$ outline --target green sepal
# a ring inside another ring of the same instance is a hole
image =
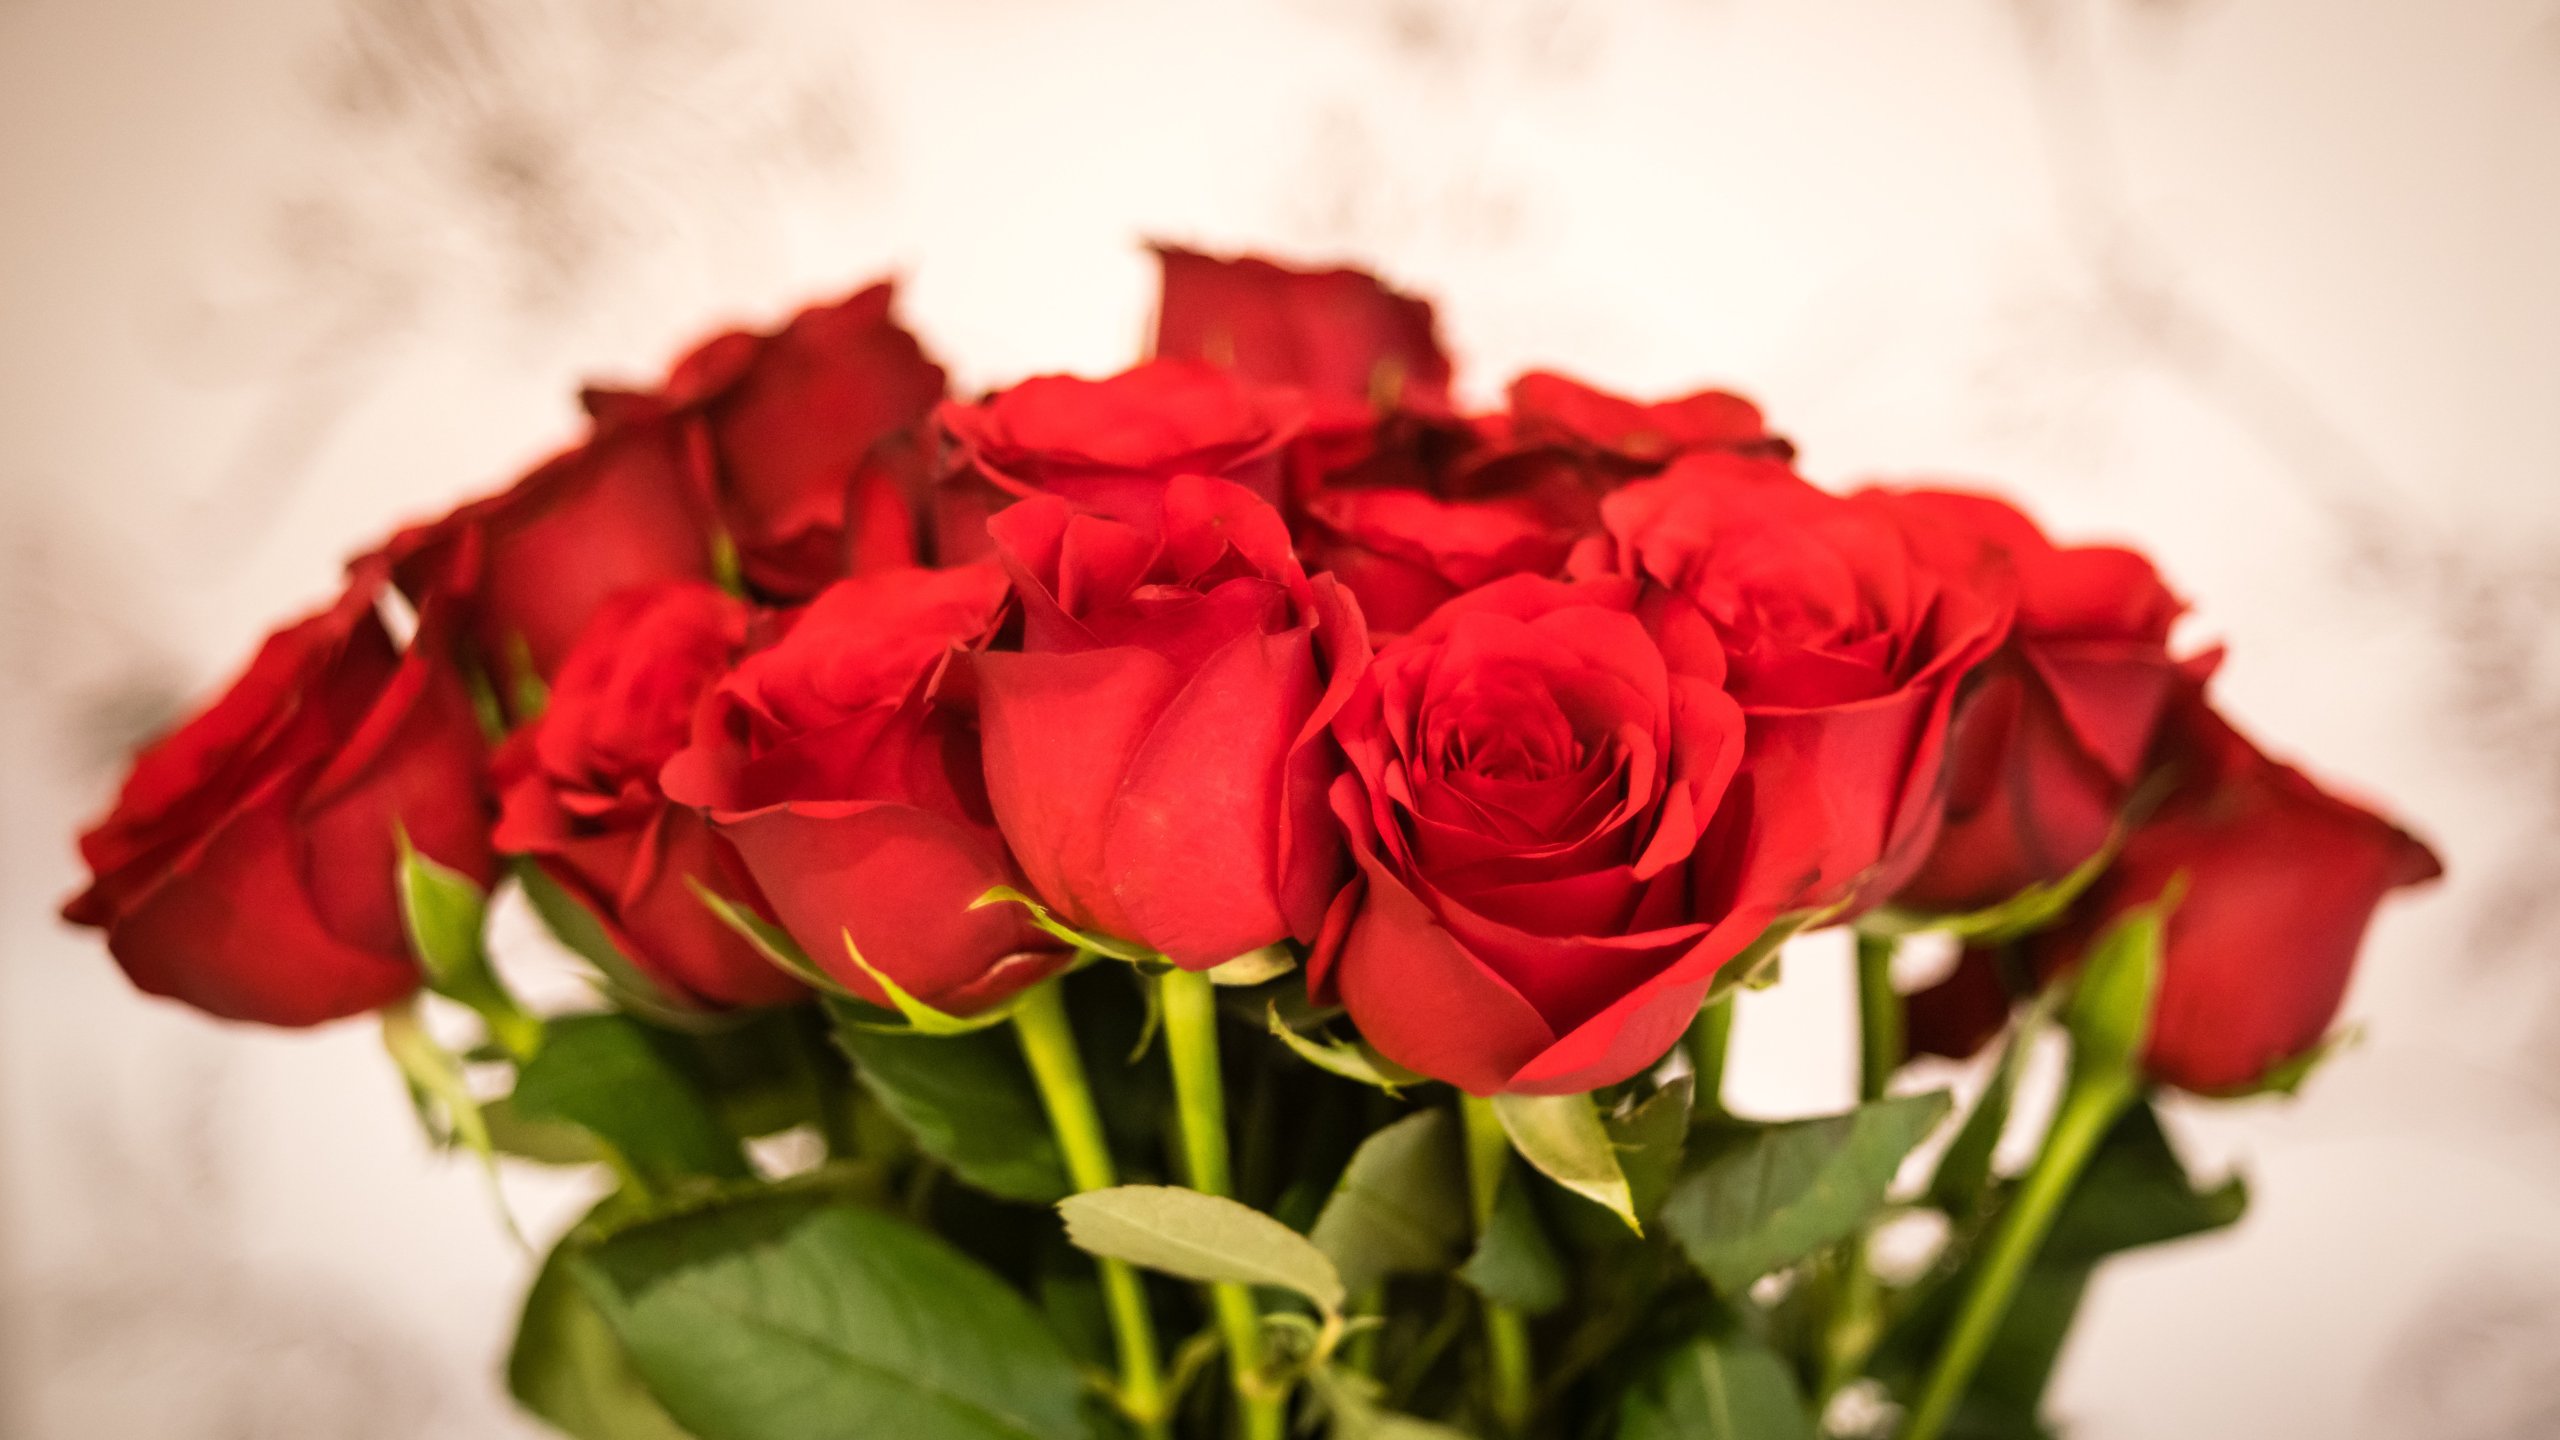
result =
[[[1009,903],[1023,906],[1036,927],[1078,950],[1141,965],[1163,965],[1164,957],[1149,949],[1110,937],[1080,930],[1061,921],[1041,902],[1013,887],[1000,885],[989,889],[970,904],[972,910],[996,904]]]
[[[488,897],[471,878],[436,861],[414,848],[404,828],[394,827],[397,850],[397,891],[409,945],[430,990],[465,1006],[481,1017],[491,1036],[512,1056],[520,1060],[534,1055],[543,1041],[542,1021],[525,1011],[497,978],[490,965],[483,938]]]
[[[2062,1012],[2073,1039],[2073,1070],[2091,1076],[2128,1076],[2136,1073],[2149,1031],[2160,978],[2162,943],[2167,912],[2177,903],[2174,893],[2123,913],[2100,935],[2080,965]]]
[[[1397,1065],[1364,1041],[1314,1040],[1300,1033],[1285,1022],[1276,999],[1267,1005],[1268,1030],[1297,1056],[1336,1076],[1377,1088],[1396,1097],[1407,1087],[1428,1082],[1426,1077]]]
[[[718,894],[693,876],[684,876],[687,887],[714,916],[768,962],[823,995],[848,997],[853,993],[824,972],[786,931],[749,909]]]

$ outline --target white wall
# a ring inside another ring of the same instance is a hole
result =
[[[525,1268],[472,1169],[426,1154],[365,1025],[287,1036],[223,1027],[130,992],[97,945],[49,916],[78,879],[68,837],[107,796],[124,747],[234,665],[269,622],[327,592],[341,553],[494,482],[569,431],[575,378],[652,373],[692,333],[898,268],[910,318],[966,384],[1123,362],[1143,332],[1150,278],[1140,236],[1362,260],[1435,296],[1479,395],[1531,362],[1639,392],[1724,380],[1757,393],[1821,476],[1924,472],[1996,479],[2068,532],[2138,538],[2235,648],[2223,695],[2274,746],[2391,802],[2440,842],[2454,878],[2385,916],[2350,1004],[2373,1037],[2296,1103],[2181,1113],[2195,1152],[2250,1166],[2258,1204],[2241,1231],[2115,1266],[2065,1364],[2058,1405],[2086,1440],[2305,1435],[2485,1439],[2560,1433],[2560,451],[2560,11],[2551,0],[1634,0],[1266,0],[1262,3],[740,0],[0,0],[0,1333],[0,1433],[31,1436],[476,1437],[516,1433],[493,1376]],[[1821,1107],[1846,1084],[1838,961],[1817,951],[1744,1016],[1737,1084],[1770,1112]],[[541,1174],[506,1181],[528,1232],[546,1237],[581,1197]]]

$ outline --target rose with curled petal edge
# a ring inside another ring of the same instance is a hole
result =
[[[626,957],[676,1003],[712,1008],[786,1003],[807,992],[711,911],[703,891],[760,913],[766,906],[736,853],[693,809],[670,802],[658,784],[660,768],[685,745],[699,698],[727,671],[748,638],[747,605],[708,583],[679,582],[625,592],[605,603],[567,654],[541,717],[511,735],[492,762],[502,810],[492,840],[502,853],[527,856],[598,919]]]
[[[2438,879],[2443,866],[2427,844],[2368,808],[2326,791],[2297,769],[2270,758],[2208,706],[2196,672],[2173,699],[2153,760],[2176,786],[2059,926],[2027,942],[2036,970],[2047,977],[2069,969],[2118,916],[2176,890],[2163,932],[2159,987],[2142,1065],[2151,1079],[2201,1093],[2246,1089],[2319,1046],[2339,1011],[2365,933],[2382,900],[2394,890]]]
[[[2179,675],[2167,642],[2183,607],[2144,557],[2118,547],[2056,547],[2018,510],[1994,498],[1950,492],[1893,492],[1890,501],[1952,547],[1986,547],[2008,565],[2017,583],[2018,609],[2007,643],[1978,671],[1949,731],[1945,821],[1924,864],[1892,897],[1896,906],[1924,912],[1963,913],[1991,908],[2029,888],[2062,880],[2099,855],[2116,831],[2146,772],[2146,760]]]
[[[485,885],[492,880],[484,742],[465,686],[452,664],[449,617],[430,610],[407,648],[397,646],[376,610],[387,581],[380,563],[359,563],[349,587],[332,605],[269,636],[245,672],[214,703],[141,752],[112,812],[80,839],[93,882],[63,908],[65,919],[105,930],[109,949],[139,988],[226,1018],[302,1027],[380,1007],[411,993],[421,980],[408,945],[397,888],[401,835],[422,854]]]
[[[1335,903],[1310,965],[1310,985],[1338,997],[1367,1040],[1394,1062],[1477,1093],[1572,1093],[1619,1081],[1655,1062],[1684,1033],[1717,969],[1763,931],[1786,895],[1745,889],[1758,816],[1737,778],[1745,750],[1745,716],[1712,672],[1675,672],[1635,612],[1636,585],[1612,578],[1571,584],[1523,575],[1451,601],[1411,634],[1385,644],[1333,723],[1349,764],[1330,792],[1360,872]]]
[[[1754,887],[1790,887],[1794,907],[1842,918],[1878,904],[1926,859],[1944,814],[1946,733],[1964,682],[2004,642],[2015,612],[2015,579],[1996,552],[1950,545],[1887,495],[1839,496],[1817,489],[1777,460],[1728,454],[1686,456],[1655,477],[1631,483],[1602,500],[1604,534],[1582,544],[1571,562],[1575,574],[1620,576],[1640,584],[1639,611],[1676,672],[1718,674],[1750,722],[1744,780],[1765,805]]]
[[[1085,511],[1147,528],[1160,523],[1167,484],[1180,475],[1205,476],[1233,482],[1269,503],[1280,501],[1285,453],[1306,422],[1301,402],[1290,392],[1258,386],[1220,368],[1190,360],[1160,359],[1098,381],[1063,375],[1031,378],[975,403],[945,402],[936,413],[945,455],[933,488],[936,557],[947,564],[983,558],[992,552],[988,518],[1022,499],[1048,494]]]
[[[1325,726],[1367,663],[1367,636],[1357,608],[1329,576],[1308,577],[1296,562],[1279,512],[1243,486],[1194,474],[1167,482],[1153,524],[1084,513],[1058,496],[1037,496],[999,514],[988,526],[1022,609],[1019,647],[976,653],[988,790],[996,817],[1039,898],[1080,928],[1148,946],[1186,969],[1205,969],[1284,938],[1312,939],[1343,875],[1342,845],[1324,796],[1341,758]]]
[[[736,848],[780,924],[828,977],[875,1005],[894,1004],[879,976],[928,1006],[954,1015],[983,1011],[1071,960],[1015,906],[972,907],[989,889],[1022,881],[989,814],[964,655],[987,639],[1005,607],[1006,577],[991,564],[947,568],[886,570],[839,581],[789,621],[786,633],[738,663],[696,711],[692,740],[661,771],[667,794],[702,810],[715,831]]]

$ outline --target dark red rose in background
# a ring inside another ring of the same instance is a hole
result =
[[[596,915],[626,957],[677,1002],[708,1008],[784,1003],[806,992],[711,912],[701,890],[759,913],[764,904],[733,850],[692,810],[669,802],[659,786],[659,768],[685,744],[699,697],[727,670],[748,636],[745,605],[707,583],[683,582],[626,592],[603,605],[564,661],[542,717],[512,735],[492,765],[502,809],[493,840],[500,852],[527,856]]]
[[[2030,886],[2058,881],[2101,853],[2137,786],[2178,670],[2168,653],[2169,632],[2183,608],[2142,556],[2114,547],[2056,548],[2026,517],[2002,501],[1970,495],[1922,492],[1896,496],[1896,506],[1947,532],[1950,545],[1988,545],[2004,557],[2017,579],[2017,617],[2007,645],[1987,665],[1956,718],[1949,742],[1946,822],[1925,865],[1894,897],[1899,906],[1940,912],[1966,912],[1996,905]]]
[[[227,1018],[306,1026],[382,1006],[418,985],[395,887],[400,832],[423,854],[484,884],[492,880],[482,738],[466,692],[450,662],[444,616],[432,613],[407,651],[397,648],[374,608],[385,587],[380,565],[366,564],[334,605],[270,636],[246,671],[216,702],[140,754],[113,811],[80,841],[94,881],[64,908],[65,919],[106,930],[109,947],[137,986]]]
[[[1602,502],[1607,535],[1576,555],[1577,570],[1624,575],[1645,583],[1644,615],[1677,671],[1719,667],[1751,723],[1745,778],[1763,806],[1763,865],[1786,868],[1803,906],[1863,908],[1885,898],[1926,856],[1940,822],[1945,737],[1960,683],[2002,643],[2011,622],[2014,583],[1988,555],[1950,557],[1914,533],[1914,520],[1881,495],[1838,497],[1813,488],[1776,461],[1709,454],[1684,458],[1656,478],[1631,483]]]
[[[2340,1007],[2364,933],[2379,903],[2393,889],[2438,878],[2442,866],[2426,844],[2369,810],[2324,791],[2299,771],[2269,758],[2206,706],[2198,686],[2189,685],[2174,699],[2157,754],[2178,787],[2130,836],[2122,853],[2075,908],[2069,923],[2031,942],[2041,970],[2048,975],[2075,962],[2088,941],[2129,908],[2153,901],[2175,883],[2184,887],[2166,925],[2160,983],[2145,1064],[2153,1079],[2203,1093],[2247,1087],[2320,1042]]]
[[[422,606],[451,607],[463,622],[479,656],[510,700],[524,679],[549,679],[598,607],[620,590],[672,580],[708,580],[714,577],[712,497],[688,454],[685,429],[669,416],[654,416],[601,427],[588,441],[544,463],[507,491],[462,506],[444,519],[395,534],[382,553],[402,591]]]
[[[1082,513],[1054,496],[1023,502],[989,524],[1024,611],[1020,652],[978,654],[988,784],[996,815],[1034,889],[1076,925],[1151,946],[1186,968],[1206,968],[1290,935],[1311,939],[1340,879],[1342,855],[1323,797],[1339,760],[1324,727],[1366,661],[1366,637],[1356,609],[1327,575],[1310,581],[1294,560],[1280,515],[1250,491],[1227,482],[1186,475],[1163,487],[1160,522],[1152,526]]]
[[[1518,576],[1457,599],[1408,636],[1386,644],[1334,724],[1350,764],[1331,792],[1362,875],[1336,906],[1309,973],[1312,985],[1337,993],[1364,1036],[1395,1062],[1475,1092],[1577,1093],[1625,1078],[1661,1058],[1694,1017],[1714,971],[1758,935],[1776,907],[1737,890],[1749,814],[1725,808],[1744,749],[1744,714],[1711,676],[1675,674],[1632,610],[1633,586],[1611,579],[1576,585]]]
[[[1143,526],[1157,525],[1167,482],[1178,475],[1203,475],[1230,481],[1275,504],[1281,496],[1284,452],[1304,424],[1299,404],[1286,393],[1254,386],[1223,370],[1192,361],[1158,359],[1100,381],[1052,375],[1027,380],[974,404],[946,402],[936,414],[949,451],[936,493],[936,537],[945,562],[982,558],[989,553],[986,519],[1018,499],[1050,494],[1084,511]]]
[[[772,334],[735,331],[708,340],[682,359],[656,394],[591,388],[585,399],[601,425],[667,413],[680,417],[691,462],[701,469],[727,535],[737,548],[744,579],[765,596],[804,600],[835,579],[861,569],[916,561],[916,510],[925,478],[919,432],[945,391],[944,373],[890,316],[894,287],[881,281],[840,302],[805,309]]]
[[[1394,291],[1364,272],[1352,269],[1300,270],[1249,257],[1226,259],[1158,245],[1161,280],[1154,353],[1159,358],[1199,361],[1231,370],[1251,381],[1300,391],[1318,430],[1362,427],[1383,413],[1450,414],[1451,365],[1441,348],[1430,303]]]
[[[1711,389],[1661,402],[1633,402],[1550,372],[1529,372],[1511,383],[1509,413],[1483,421],[1492,454],[1504,456],[1548,455],[1619,473],[1621,478],[1654,472],[1684,454],[1728,451],[1788,459],[1794,447],[1768,431],[1759,407],[1739,395]]]
[[[1041,979],[1069,959],[1030,925],[1019,906],[970,907],[992,887],[1021,883],[990,817],[982,780],[976,727],[956,686],[955,656],[984,641],[1004,607],[1006,580],[992,564],[942,570],[887,570],[848,579],[820,594],[777,642],[740,662],[697,714],[693,742],[662,771],[669,796],[704,809],[716,830],[736,846],[779,921],[829,976],[876,1005],[891,999],[847,950],[923,1002],[954,1014],[978,1011]]]

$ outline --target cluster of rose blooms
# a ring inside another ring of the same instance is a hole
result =
[[[2131,550],[2057,545],[2002,501],[1933,487],[1817,488],[1750,402],[1716,390],[1648,404],[1533,372],[1490,414],[1460,407],[1428,306],[1355,271],[1305,271],[1165,249],[1153,358],[1105,380],[1045,376],[965,399],[891,315],[888,285],[699,346],[655,388],[588,390],[586,434],[502,492],[400,533],[352,563],[342,597],[270,638],[228,693],[141,755],[113,813],[82,841],[95,881],[65,913],[99,928],[138,985],[223,1016],[301,1026],[394,1003],[419,984],[393,882],[404,846],[486,884],[515,856],[581,903],[661,1004],[707,1010],[791,1002],[810,986],[979,1014],[1074,962],[1073,929],[1202,970],[1273,945],[1300,947],[1306,984],[1390,1061],[1478,1094],[1583,1092],[1639,1073],[1676,1044],[1722,968],[1766,934],[1875,914],[1956,915],[2043,893],[2069,904],[2019,948],[1973,953],[1910,1005],[1914,1046],[1962,1054],[2002,1023],[2014,993],[2067,966],[2110,917],[2180,886],[2167,926],[2148,1073],[2191,1090],[2246,1089],[2323,1038],[2379,898],[2438,870],[2420,841],[2263,754],[2211,708],[2213,654],[2173,648],[2181,603]],[[787,931],[816,973],[785,970],[721,906]]]

